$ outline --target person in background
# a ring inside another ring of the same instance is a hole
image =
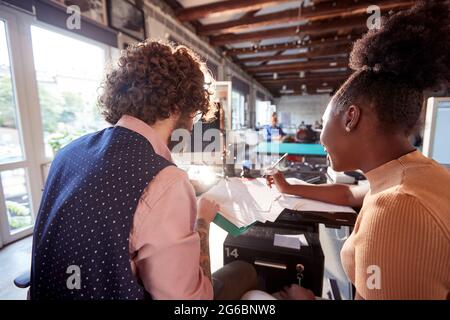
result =
[[[337,171],[362,170],[370,182],[370,190],[354,186],[293,186],[288,184],[281,173],[268,178],[269,185],[274,183],[280,191],[319,200],[354,206],[363,205],[352,233],[341,250],[341,259],[346,274],[355,287],[357,299],[450,299],[450,188],[450,172],[434,161],[422,155],[409,141],[409,136],[415,129],[420,117],[425,91],[441,84],[450,82],[450,12],[448,4],[441,1],[421,1],[411,9],[400,12],[383,21],[380,29],[370,31],[355,43],[350,58],[350,67],[355,71],[334,96],[328,106],[323,117],[324,123],[321,140],[329,155],[332,168]],[[284,290],[283,296],[289,299],[311,299],[311,293],[296,284]]]
[[[276,112],[274,112],[271,117],[271,123],[270,125],[266,125],[263,127],[264,133],[264,138],[267,142],[276,141],[280,141],[286,134],[278,124],[278,117]]]
[[[322,124],[320,122],[316,120],[314,124],[314,125],[313,129],[317,130],[321,130],[322,128]]]
[[[219,209],[216,203],[201,198],[198,203],[187,173],[174,165],[168,145],[174,130],[179,129],[191,130],[196,118],[212,119],[216,109],[205,86],[205,66],[198,56],[185,46],[174,46],[157,41],[147,40],[123,50],[117,67],[106,76],[100,101],[103,116],[112,126],[74,141],[59,151],[54,160],[45,186],[34,233],[31,278],[31,299],[46,300],[109,300],[238,298],[256,283],[256,274],[252,266],[242,263],[219,270],[215,276],[211,276],[209,249],[209,226]],[[69,281],[73,273],[80,281]]]

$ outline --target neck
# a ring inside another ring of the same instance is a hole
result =
[[[367,143],[363,152],[364,156],[359,167],[364,173],[372,170],[388,162],[399,158],[415,150],[406,137],[397,135],[389,135],[385,136],[379,136],[373,139],[368,139],[369,142]]]
[[[151,127],[165,144],[168,145],[173,129],[174,128],[168,118],[167,120],[158,121],[154,124]]]

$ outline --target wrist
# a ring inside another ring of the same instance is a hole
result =
[[[281,192],[284,193],[290,194],[292,191],[292,185],[287,182],[286,182],[282,185],[282,189]]]
[[[198,216],[197,217],[194,228],[195,228],[196,232],[197,231],[209,232],[210,222],[205,219],[204,217]]]

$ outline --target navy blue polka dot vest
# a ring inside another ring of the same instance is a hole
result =
[[[107,300],[120,299],[142,299],[151,298],[130,270],[129,237],[135,211],[142,193],[154,177],[164,168],[173,164],[157,154],[147,139],[138,133],[122,127],[116,126],[80,138],[59,151],[52,164],[43,194],[34,233],[31,281],[31,299],[103,299]]]

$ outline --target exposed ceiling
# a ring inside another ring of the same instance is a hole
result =
[[[206,37],[210,44],[218,48],[266,88],[275,96],[294,94],[315,94],[335,91],[349,75],[348,58],[352,42],[367,31],[367,8],[371,5],[379,6],[383,15],[396,11],[411,7],[416,1],[399,0],[244,0],[165,0],[174,10],[178,19],[184,23],[191,23],[199,36]]]

